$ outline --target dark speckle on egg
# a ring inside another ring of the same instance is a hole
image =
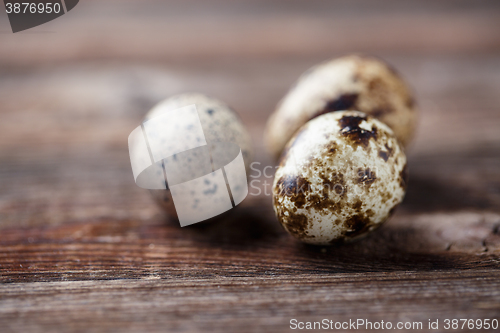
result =
[[[351,237],[353,237],[363,233],[371,224],[371,222],[366,216],[358,214],[357,214],[347,218],[345,224],[346,228],[345,235]]]
[[[305,204],[306,200],[306,194],[310,189],[310,184],[303,177],[298,176],[289,175],[285,177],[281,177],[277,182],[277,185],[279,189],[281,195],[289,197],[295,203],[298,208],[300,208]]]
[[[369,168],[363,169],[365,168],[358,168],[358,176],[357,183],[360,184],[367,185],[365,186],[370,187],[377,179],[374,171],[373,171]]]
[[[339,96],[339,97],[332,100],[328,101],[322,110],[315,115],[318,116],[330,112],[340,111],[347,110],[352,110],[356,103],[359,94],[351,93],[347,93]]]
[[[364,146],[364,147],[368,147],[368,143],[371,138],[377,139],[377,129],[378,128],[374,127],[370,130],[363,129],[359,126],[361,122],[366,120],[366,117],[360,116],[347,116],[347,115],[339,119],[340,131],[341,134],[347,137],[355,144],[360,144]]]

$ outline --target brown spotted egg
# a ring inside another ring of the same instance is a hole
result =
[[[223,102],[217,99],[198,93],[183,93],[166,99],[158,104],[146,114],[144,121],[151,119],[164,113],[190,105],[196,105],[197,110],[206,141],[208,145],[218,142],[224,142],[235,143],[240,148],[244,162],[247,176],[249,175],[250,165],[253,155],[252,142],[249,134],[246,128],[236,112]],[[149,190],[156,202],[171,216],[176,216],[176,213],[171,193],[167,190]],[[188,179],[193,179],[199,177],[200,171],[198,167],[187,160],[185,164],[180,166],[183,174],[182,177]],[[234,145],[221,152],[221,154],[227,153],[234,156]]]
[[[322,245],[355,239],[378,227],[389,218],[404,196],[408,179],[405,155],[392,130],[382,122],[361,112],[351,111],[341,111],[320,116],[306,123],[299,130],[286,146],[277,169],[273,185],[273,206],[279,221],[290,234],[306,243]]]
[[[278,157],[288,141],[297,130],[309,120],[326,113],[342,110],[355,110],[363,112],[380,120],[389,126],[393,131],[396,137],[404,146],[408,144],[414,133],[416,122],[416,111],[412,94],[407,85],[395,71],[385,63],[375,58],[356,55],[352,55],[332,60],[315,66],[304,73],[295,85],[279,104],[277,108],[268,121],[265,139],[267,148],[273,156]]]

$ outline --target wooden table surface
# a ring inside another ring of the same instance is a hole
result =
[[[429,321],[439,319],[439,331],[444,331],[444,319],[500,319],[500,3],[496,1],[280,1],[187,0],[183,1],[82,1],[73,11],[57,20],[25,32],[12,35],[3,9],[0,16],[0,332],[110,331],[127,332],[181,331],[276,332],[290,330],[290,320],[313,321],[325,319],[342,322],[359,319],[388,322],[422,322],[425,332]],[[253,188],[242,205],[215,221],[181,228],[157,208],[146,191],[134,185],[128,154],[127,137],[151,106],[167,96],[184,91],[200,91],[223,99],[238,111],[252,134],[260,170],[273,163],[265,152],[261,138],[267,117],[300,73],[317,62],[353,51],[378,55],[393,64],[413,87],[421,110],[417,135],[409,151],[410,185],[403,205],[381,229],[358,243],[333,247],[304,246],[286,234],[275,219],[269,194],[272,178],[250,174],[259,181],[259,191]]]

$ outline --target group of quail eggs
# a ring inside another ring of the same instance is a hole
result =
[[[416,112],[412,95],[407,85],[391,67],[376,58],[353,55],[332,60],[311,68],[298,81],[281,102],[269,120],[266,132],[266,143],[269,151],[280,160],[273,183],[273,205],[278,220],[288,232],[305,243],[324,245],[357,239],[378,227],[389,218],[404,197],[408,180],[407,162],[404,150],[415,130]]]
[[[264,139],[268,151],[279,163],[274,178],[272,195],[274,210],[279,221],[288,233],[305,243],[323,245],[355,240],[377,228],[388,219],[404,198],[408,180],[407,162],[405,148],[413,136],[416,122],[416,110],[411,92],[407,85],[391,67],[377,58],[357,55],[350,55],[322,63],[306,71],[282,100],[268,121]],[[252,153],[250,137],[241,121],[229,107],[220,101],[198,94],[185,94],[173,97],[162,103],[172,108],[181,107],[187,104],[196,104],[199,112],[214,120],[214,124],[226,123],[235,134],[231,139],[243,149],[245,164],[248,171]],[[154,196],[168,211],[172,211],[168,191],[154,191]],[[211,131],[216,135],[224,131]],[[147,117],[154,116],[155,109]]]

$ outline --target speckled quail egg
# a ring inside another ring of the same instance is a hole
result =
[[[380,121],[363,113],[354,111],[341,111],[320,116],[303,125],[286,146],[277,169],[273,185],[273,206],[279,221],[290,234],[306,243],[323,245],[356,239],[375,229],[387,220],[404,197],[408,179],[407,172],[406,157],[401,146],[390,128]]]
[[[354,110],[363,112],[380,120],[389,126],[393,131],[396,137],[404,146],[408,144],[414,133],[416,122],[416,110],[411,92],[407,85],[395,71],[385,63],[375,58],[356,55],[351,55],[322,63],[310,69],[303,74],[295,85],[282,100],[268,121],[265,138],[267,148],[274,157],[279,157],[285,145],[295,132],[309,120],[326,113],[343,110]]]
[[[186,93],[173,96],[159,103],[145,116],[144,121],[149,120],[164,113],[190,105],[196,105],[197,110],[206,141],[208,145],[217,142],[227,142],[237,144],[241,151],[247,175],[249,175],[250,165],[252,161],[253,152],[251,139],[249,133],[236,112],[223,102],[217,99],[198,93]],[[170,190],[150,190],[155,200],[170,216],[177,216]],[[181,169],[183,179],[193,179],[199,177],[201,173],[207,173],[200,170],[199,166],[186,163]],[[218,146],[223,149],[220,153],[223,155],[228,153],[228,149],[234,150],[235,145],[229,146]],[[211,158],[213,165],[215,159],[213,154]],[[234,154],[234,152],[229,152],[229,155]],[[226,157],[222,155],[222,160]],[[214,154],[214,150],[210,153]]]

